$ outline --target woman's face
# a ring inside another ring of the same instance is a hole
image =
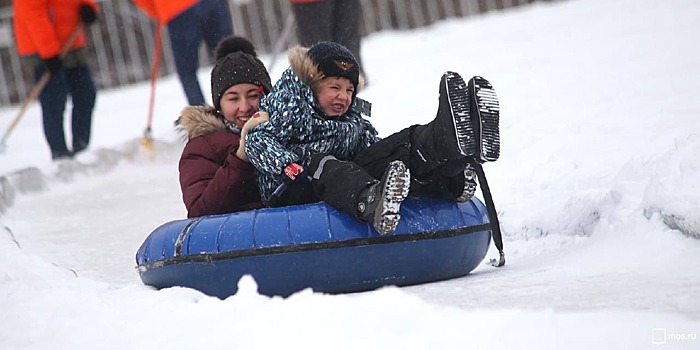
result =
[[[260,88],[256,85],[248,83],[240,83],[232,86],[225,91],[220,101],[221,112],[226,120],[242,128],[245,123],[254,113],[258,111],[258,107],[260,102]]]
[[[321,80],[318,89],[316,96],[321,108],[328,117],[334,117],[342,115],[346,113],[350,107],[354,91],[354,87],[352,83],[349,79],[340,77],[326,77]]]

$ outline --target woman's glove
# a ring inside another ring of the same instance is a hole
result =
[[[92,6],[85,4],[84,4],[80,6],[79,11],[80,16],[81,20],[84,24],[89,25],[95,22],[97,18],[97,15],[95,11]]]
[[[54,75],[59,72],[62,68],[62,61],[58,55],[54,56],[46,59],[44,59],[44,63],[48,72],[52,75]]]

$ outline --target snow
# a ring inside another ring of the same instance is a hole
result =
[[[161,223],[185,217],[177,177],[177,160],[183,145],[171,126],[186,101],[175,76],[159,79],[153,128],[157,148],[151,153],[138,144],[145,128],[149,83],[98,93],[91,148],[75,162],[51,162],[42,132],[38,105],[33,103],[0,156],[0,176],[15,187],[0,187],[9,205],[0,216],[0,349],[109,349],[268,348],[545,349],[700,349],[700,213],[700,160],[696,153],[700,146],[700,101],[700,49],[696,48],[700,2],[689,0],[574,0],[535,5],[466,19],[447,20],[425,29],[376,33],[363,41],[363,56],[370,84],[360,96],[373,102],[373,122],[383,136],[414,123],[426,123],[435,116],[439,76],[446,70],[487,77],[497,90],[501,105],[501,159],[484,166],[501,220],[508,263],[500,270],[484,264],[467,276],[449,281],[345,295],[324,295],[306,290],[285,299],[260,296],[251,278],[241,279],[240,293],[223,301],[190,289],[174,288],[156,291],[141,284],[133,256],[145,237]],[[0,108],[0,129],[4,132],[19,108]],[[271,75],[278,78],[284,66],[278,63]],[[200,79],[209,82],[208,69],[202,69]],[[487,258],[498,256],[493,246]]]

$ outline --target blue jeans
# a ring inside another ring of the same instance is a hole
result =
[[[227,0],[200,0],[199,2],[172,19],[168,24],[168,32],[178,76],[187,98],[189,105],[203,105],[205,102],[201,88],[197,78],[197,70],[199,66],[199,48],[202,41],[206,43],[209,52],[213,53],[218,42],[222,39],[233,34],[233,29]]]
[[[44,133],[52,154],[52,159],[68,157],[85,149],[90,142],[92,115],[96,98],[96,89],[88,65],[79,65],[71,68],[64,68],[50,78],[39,97],[41,107]],[[64,129],[64,114],[68,95],[70,95],[73,107],[71,117],[72,149],[68,149]],[[45,71],[44,66],[35,70],[35,80],[39,80]]]

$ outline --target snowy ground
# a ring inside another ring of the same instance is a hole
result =
[[[305,291],[285,299],[259,296],[252,281],[243,279],[240,293],[223,301],[181,287],[156,292],[140,283],[133,256],[144,238],[160,223],[185,217],[177,179],[177,160],[182,146],[171,127],[185,99],[174,76],[159,81],[154,129],[156,153],[147,153],[138,143],[145,126],[149,84],[99,93],[92,148],[76,162],[52,163],[41,131],[39,106],[33,104],[0,157],[0,177],[15,186],[1,187],[0,223],[0,348],[7,349],[298,348],[535,349],[696,349],[700,347],[700,192],[699,124],[700,51],[697,47],[700,3],[694,0],[574,0],[533,6],[465,20],[449,20],[419,31],[378,33],[363,41],[363,56],[371,85],[359,95],[374,103],[372,121],[384,136],[411,124],[430,122],[436,109],[439,77],[446,70],[487,77],[495,86],[501,100],[502,154],[500,161],[485,166],[504,231],[508,265],[501,270],[484,265],[464,278],[404,288],[389,287],[373,292],[332,296]],[[5,130],[17,111],[17,107],[0,109],[0,130]],[[208,87],[208,70],[201,70],[201,81]],[[284,67],[278,64],[271,75],[278,77]],[[7,188],[20,192],[10,201]]]

